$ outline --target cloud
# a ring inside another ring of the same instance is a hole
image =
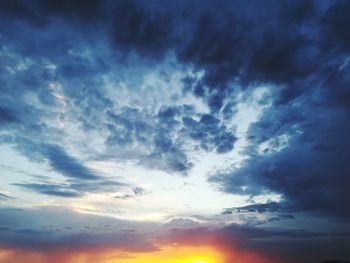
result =
[[[230,152],[233,148],[234,144],[237,139],[233,133],[229,131],[225,125],[221,124],[220,120],[212,115],[208,114],[203,114],[198,121],[197,121],[190,117],[183,117],[183,121],[184,125],[183,131],[188,134],[189,137],[196,141],[199,141],[202,149],[207,150],[215,149],[217,153],[223,153]]]
[[[80,214],[68,209],[60,207],[53,208],[45,207],[32,209],[18,209],[2,208],[1,212],[3,216],[0,220],[0,225],[6,227],[1,230],[0,246],[27,249],[31,249],[37,251],[44,251],[54,249],[76,249],[101,248],[105,249],[110,248],[136,252],[149,251],[153,251],[158,248],[148,241],[148,233],[143,229],[147,224],[149,230],[154,228],[155,224],[119,220],[111,218],[98,216]],[[126,228],[137,228],[134,232],[125,231],[121,231]],[[25,216],[26,220],[22,220]]]
[[[289,230],[281,229],[271,229],[254,227],[242,225],[237,225],[233,224],[222,230],[224,231],[233,232],[235,236],[242,236],[246,238],[264,238],[269,239],[267,238],[281,237],[285,239],[294,238],[298,238],[321,237],[344,236],[349,236],[349,233],[326,233],[328,232],[322,233],[312,232],[305,229],[287,229]]]
[[[92,44],[86,43],[83,37],[74,34],[74,29],[68,27],[66,33],[75,36],[67,40],[62,34],[55,35],[58,42],[65,40],[69,42],[67,47],[62,47],[64,54],[59,55],[49,51],[45,54],[38,50],[29,55],[16,46],[19,42],[6,39],[9,51],[3,52],[2,56],[8,64],[0,79],[4,82],[2,100],[6,106],[6,112],[16,116],[16,121],[6,126],[6,132],[2,136],[2,141],[16,146],[24,154],[33,159],[32,152],[36,151],[35,159],[46,159],[55,170],[67,177],[79,177],[91,180],[96,175],[81,163],[81,161],[66,152],[75,147],[75,151],[91,159],[132,160],[148,168],[186,175],[193,165],[185,149],[191,143],[198,145],[204,150],[226,153],[232,150],[237,137],[217,116],[198,112],[179,87],[174,92],[180,102],[173,99],[160,104],[156,100],[163,95],[149,91],[143,87],[159,85],[149,81],[149,72],[143,68],[146,62],[138,61],[141,73],[135,86],[134,79],[126,78],[134,66],[127,67],[126,74],[114,74],[124,68],[118,63],[110,61],[113,49],[99,54],[91,53]],[[165,65],[156,76],[164,85],[174,71],[179,74],[173,67]],[[125,94],[126,102],[122,103],[119,97],[110,98],[114,92],[113,84],[122,89],[126,85]],[[47,34],[53,30],[57,31],[65,30],[66,25],[57,22],[49,25]],[[144,92],[144,96],[151,102],[147,110],[143,110],[138,92]],[[98,147],[88,149],[83,142],[83,136],[88,136],[90,141],[98,143]],[[44,37],[39,28],[30,27],[34,34],[38,34]],[[196,127],[189,126],[187,120],[192,120]],[[199,133],[202,128],[202,136],[196,136],[195,132]],[[57,139],[62,143],[57,146]],[[95,45],[106,45],[99,42]],[[167,111],[175,111],[169,115]],[[72,141],[77,144],[72,147]],[[66,125],[72,129],[65,129]],[[214,120],[211,124],[209,119]],[[24,149],[30,148],[29,152]]]
[[[349,233],[337,232],[339,233],[329,232],[314,232],[303,229],[291,229],[265,228],[231,224],[231,225],[220,230],[223,236],[227,246],[235,246],[241,249],[252,250],[267,257],[272,256],[278,262],[291,262],[307,260],[314,262],[318,262],[330,257],[341,258],[347,259],[346,249],[342,244],[349,239]],[[311,249],[322,248],[323,249],[316,251]]]
[[[26,189],[34,191],[38,193],[47,195],[51,196],[66,197],[81,197],[87,194],[92,193],[114,193],[131,187],[129,184],[112,179],[101,177],[92,181],[86,181],[79,179],[70,179],[65,181],[61,183],[51,183],[50,180],[43,180],[40,183],[32,182],[13,183],[13,185]],[[143,189],[139,187],[135,187],[131,190],[138,196],[146,193],[140,191],[136,189]]]
[[[118,49],[124,51],[135,51],[145,56],[158,58],[162,56],[169,48],[175,39],[172,35],[176,28],[175,22],[172,16],[168,16],[168,10],[162,10],[162,7],[149,10],[147,7],[136,1],[120,1],[115,7],[116,10],[115,15],[115,19],[112,27],[113,29],[113,33],[112,38],[113,42]]]
[[[65,197],[76,197],[80,196],[80,193],[75,191],[69,190],[69,187],[61,185],[48,184],[28,183],[29,184],[21,183],[17,183],[13,185],[32,190],[42,194],[54,196]]]
[[[122,195],[118,195],[114,197],[117,199],[122,199],[124,200],[133,198],[137,198],[143,196],[147,194],[149,194],[150,193],[143,188],[141,187],[135,187],[131,189],[131,193]]]
[[[7,141],[15,144],[18,150],[33,160],[39,162],[47,162],[53,170],[70,180],[70,187],[76,190],[82,190],[82,188],[88,189],[89,188],[97,188],[106,185],[104,186],[126,185],[122,183],[112,182],[106,182],[102,175],[97,175],[97,173],[84,165],[77,159],[71,156],[60,146],[53,144],[39,144],[29,140],[19,137],[13,142],[11,140]],[[41,188],[42,192],[60,193],[58,185],[48,184],[33,184],[16,184],[19,186],[37,190]],[[69,192],[61,192],[61,194],[67,193],[73,195],[73,192],[67,191]],[[65,188],[68,186],[62,185],[61,188]],[[89,181],[95,181],[94,185]]]
[[[68,155],[62,148],[55,146],[49,145],[45,150],[45,152],[52,168],[58,172],[68,177],[73,178],[87,179],[90,180],[97,179],[97,176],[90,170],[81,164],[76,160]]]
[[[274,118],[274,110],[265,112],[267,118],[263,117],[257,123],[251,126],[250,131],[257,143],[253,146],[248,159],[241,168],[235,169],[226,173],[214,175],[210,180],[223,186],[222,190],[232,193],[255,196],[270,192],[282,194],[281,204],[284,210],[295,211],[305,211],[340,217],[348,217],[350,212],[341,205],[342,201],[347,199],[348,192],[344,186],[348,181],[347,175],[350,168],[344,157],[349,153],[349,140],[345,134],[349,131],[349,127],[344,120],[349,113],[348,109],[341,108],[331,109],[324,109],[321,116],[314,115],[312,118],[292,119],[287,115],[281,114],[281,108],[279,111],[280,119]],[[285,133],[289,141],[283,146],[271,144],[264,153],[258,154],[260,144]],[[302,109],[305,114],[311,114],[308,107],[303,105]],[[270,123],[278,124],[276,128],[268,124]],[[292,104],[288,108],[297,107]],[[282,118],[289,118],[286,122]]]
[[[324,220],[348,220],[350,211],[343,201],[350,198],[348,189],[350,168],[348,160],[350,145],[349,107],[350,103],[349,52],[350,45],[349,26],[350,3],[343,1],[285,1],[281,2],[241,1],[200,1],[153,2],[133,1],[64,1],[58,5],[55,1],[5,1],[0,2],[0,22],[7,26],[2,28],[0,56],[4,66],[0,70],[0,142],[10,144],[32,161],[48,165],[66,180],[61,184],[49,182],[19,182],[17,186],[49,195],[64,196],[79,196],[89,192],[112,191],[124,186],[123,182],[112,183],[87,165],[88,161],[105,160],[116,162],[132,161],[147,168],[188,176],[195,163],[192,158],[199,151],[221,154],[233,152],[239,139],[244,142],[240,154],[245,158],[242,162],[222,171],[214,171],[208,181],[225,193],[239,195],[255,200],[270,194],[278,194],[280,201],[262,203],[228,209],[223,212],[228,215],[235,212],[264,214],[279,213],[319,216]],[[267,91],[259,102],[261,111],[246,133],[236,134],[236,108],[243,98],[247,97],[259,87]],[[308,232],[248,230],[236,227],[235,231],[256,238],[286,237],[315,238]],[[273,244],[284,251],[289,243]],[[313,241],[304,246],[310,250],[318,241]],[[275,216],[269,219],[276,224],[282,217]],[[131,192],[131,196],[138,196],[139,192]],[[326,248],[328,240],[320,245]]]
[[[245,225],[232,224],[219,227],[206,226],[184,218],[177,218],[162,226],[158,223],[129,221],[106,217],[77,213],[71,210],[60,207],[38,207],[40,208],[26,209],[2,208],[0,222],[0,246],[4,248],[30,251],[40,253],[63,251],[67,253],[95,251],[123,251],[131,253],[138,252],[152,252],[160,249],[156,244],[169,247],[177,243],[180,247],[193,246],[211,246],[227,256],[227,263],[239,258],[245,262],[250,262],[253,258],[259,262],[293,262],[307,259],[314,260],[320,260],[328,255],[336,255],[346,258],[347,252],[346,246],[340,245],[348,241],[350,232],[312,231],[304,229],[294,228],[287,229],[272,227],[267,228]],[[322,247],[322,252],[312,253],[307,253],[307,249]],[[25,216],[26,220],[22,220]]]
[[[279,211],[281,210],[281,206],[279,203],[275,202],[268,202],[270,203],[260,204],[254,204],[246,206],[241,207],[229,208],[224,210],[223,214],[232,214],[233,212],[237,213],[246,212],[259,212],[257,213],[274,212]]]
[[[9,199],[13,199],[14,198],[10,196],[3,193],[0,193],[0,201],[5,201]]]
[[[2,107],[0,107],[0,121],[1,125],[2,123],[6,124],[7,123],[16,122],[17,119],[16,118],[13,112],[11,112],[8,108]]]
[[[188,226],[189,222],[181,220],[173,222],[175,227],[179,223],[178,228],[170,228],[161,234],[160,241],[167,243],[194,244],[198,245],[203,244],[211,244],[216,246],[227,255],[226,262],[231,262],[237,260],[252,262],[252,258],[245,259],[248,255],[252,256],[258,262],[299,262],[305,260],[309,260],[313,262],[318,262],[326,258],[332,257],[347,258],[347,250],[343,243],[348,241],[350,233],[319,231],[314,232],[305,229],[291,228],[287,229],[275,227],[269,227],[271,228],[252,226],[244,224],[232,224],[218,228],[212,228],[205,226],[180,227],[183,223]],[[322,251],[311,252],[307,250],[319,247]]]

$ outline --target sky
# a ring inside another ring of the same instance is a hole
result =
[[[350,260],[350,86],[350,1],[210,0],[182,0],[172,1],[150,0],[1,0],[0,5],[0,263],[252,263],[318,262],[328,259]]]

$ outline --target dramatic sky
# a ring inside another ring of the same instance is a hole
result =
[[[0,0],[0,263],[267,263],[318,262],[324,259],[350,259],[350,1],[297,1],[258,0],[226,1],[180,0],[174,1],[138,0]]]

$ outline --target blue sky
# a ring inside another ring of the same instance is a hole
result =
[[[33,249],[61,246],[86,245],[79,235],[87,229],[94,229],[85,234],[96,239],[95,246],[112,246],[129,251],[155,251],[169,229],[209,232],[225,236],[227,246],[260,253],[267,258],[273,255],[281,262],[335,258],[349,259],[349,227],[350,141],[349,17],[350,3],[345,1],[164,1],[35,1],[0,1],[0,216],[0,248]],[[243,241],[238,244],[230,239],[237,236]],[[117,234],[110,237],[111,227]]]

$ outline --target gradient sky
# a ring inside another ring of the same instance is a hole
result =
[[[0,263],[159,263],[285,263],[339,259],[350,260],[350,84],[350,1],[268,1],[180,0],[172,1],[100,0],[0,0]]]

